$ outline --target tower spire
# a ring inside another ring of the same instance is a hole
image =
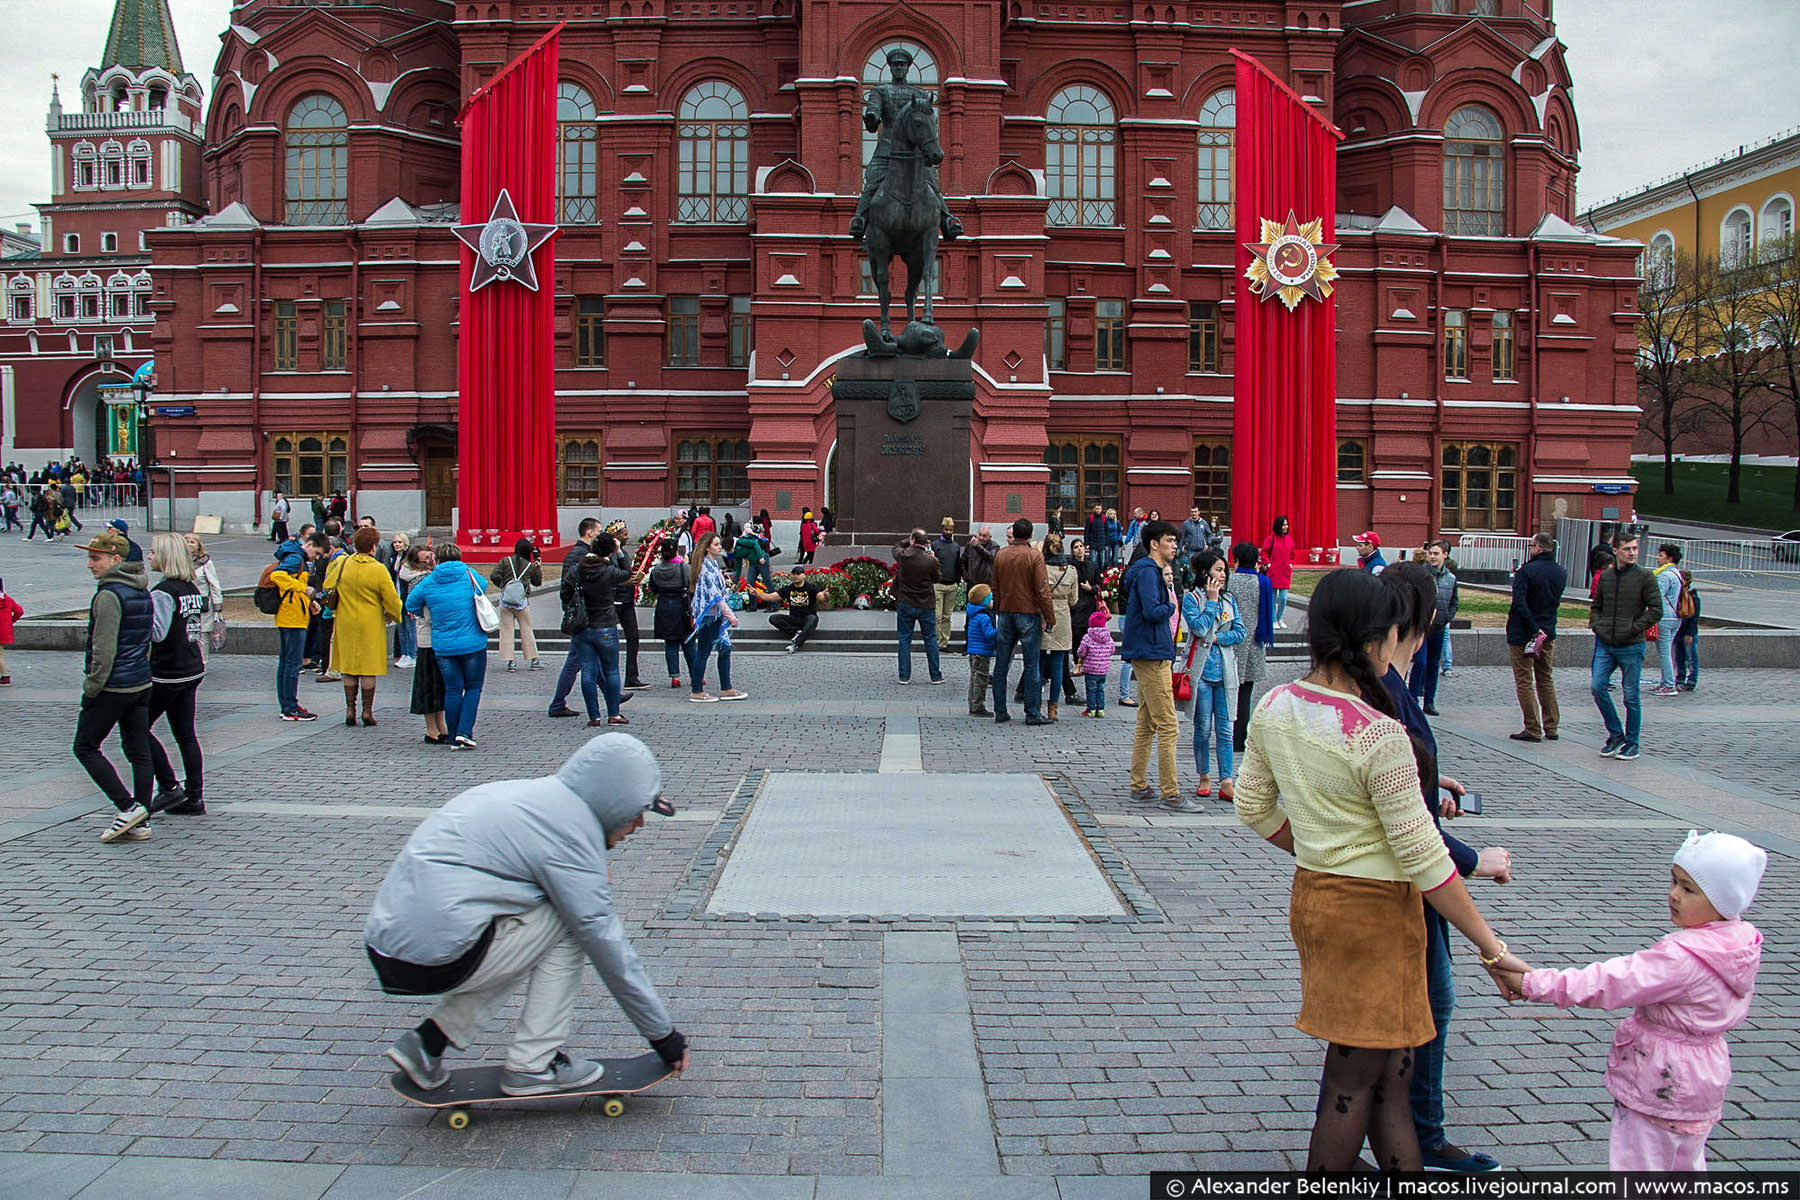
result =
[[[117,0],[100,70],[121,65],[140,71],[155,66],[177,77],[184,73],[168,0]]]

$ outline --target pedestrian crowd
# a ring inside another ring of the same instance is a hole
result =
[[[1246,826],[1295,859],[1289,918],[1300,966],[1300,1029],[1327,1043],[1307,1169],[1350,1170],[1366,1139],[1384,1170],[1494,1171],[1495,1157],[1459,1146],[1444,1127],[1443,1076],[1454,997],[1451,929],[1468,941],[1505,999],[1636,1011],[1619,1026],[1605,1084],[1615,1101],[1609,1158],[1615,1169],[1701,1169],[1730,1074],[1724,1034],[1744,1020],[1760,960],[1761,933],[1742,919],[1764,871],[1766,852],[1728,833],[1694,834],[1675,852],[1666,902],[1675,930],[1642,952],[1577,969],[1539,969],[1514,952],[1482,916],[1465,880],[1511,881],[1511,852],[1461,843],[1443,823],[1480,806],[1473,790],[1445,772],[1431,723],[1461,593],[1447,541],[1388,564],[1374,530],[1357,536],[1358,568],[1325,572],[1307,604],[1308,674],[1256,697],[1292,583],[1293,542],[1283,517],[1263,540],[1229,545],[1195,508],[1181,526],[1143,513],[1112,595],[1086,539],[1017,519],[1000,546],[987,525],[962,542],[950,517],[894,546],[897,683],[911,685],[915,634],[932,684],[944,684],[957,597],[964,597],[969,714],[1005,723],[1018,703],[1029,726],[1055,723],[1065,703],[1103,720],[1114,658],[1120,661],[1119,705],[1136,708],[1127,783],[1130,800],[1185,814],[1216,793]],[[687,1065],[687,1046],[623,936],[605,884],[607,855],[653,811],[669,815],[655,758],[636,738],[603,731],[544,779],[490,784],[465,792],[417,829],[383,883],[365,929],[369,958],[385,991],[441,997],[431,1014],[387,1053],[418,1088],[443,1086],[447,1050],[467,1045],[520,982],[530,986],[500,1086],[514,1096],[588,1087],[606,1068],[563,1051],[584,960],[593,963],[642,1035],[672,1070]],[[425,742],[472,751],[493,633],[508,671],[541,669],[528,601],[546,585],[539,547],[524,539],[483,575],[454,546],[383,536],[368,517],[349,530],[327,504],[324,520],[280,541],[252,596],[280,631],[275,695],[282,720],[316,720],[297,700],[301,670],[343,685],[346,727],[375,727],[374,693],[390,667],[412,670],[410,710],[425,720]],[[94,581],[74,754],[116,810],[100,840],[145,841],[154,814],[204,814],[204,765],[194,726],[209,655],[226,637],[223,587],[199,537],[156,533],[146,557],[116,520],[83,545]],[[590,728],[630,725],[622,709],[642,680],[637,604],[647,597],[671,684],[695,704],[748,699],[731,681],[735,580],[762,580],[777,549],[766,510],[744,525],[697,507],[631,549],[626,524],[583,518],[562,563],[559,625],[572,642],[547,712],[564,718],[577,681]],[[1697,599],[1677,544],[1660,546],[1656,571],[1638,565],[1639,539],[1628,531],[1595,551],[1590,581],[1591,691],[1608,733],[1600,754],[1629,761],[1640,753],[1639,682],[1649,642],[1657,644],[1665,696],[1697,685]],[[1567,583],[1554,540],[1540,533],[1514,577],[1505,634],[1524,726],[1515,741],[1557,740],[1560,717],[1552,676],[1558,612]],[[817,628],[824,585],[802,574],[779,591],[770,621],[796,653]],[[1179,706],[1191,706],[1194,799],[1178,789]],[[23,610],[0,586],[0,651]],[[128,787],[101,748],[116,731],[131,773]],[[161,721],[175,744],[180,770],[152,729]],[[801,538],[802,555],[828,535],[823,523]],[[1622,682],[1624,722],[1610,698],[1613,674]]]

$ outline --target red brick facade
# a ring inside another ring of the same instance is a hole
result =
[[[791,0],[502,0],[304,7],[252,0],[225,37],[206,128],[205,197],[215,217],[154,236],[159,382],[167,401],[200,409],[158,432],[185,499],[238,525],[262,520],[271,488],[300,472],[358,491],[357,507],[399,527],[445,523],[454,418],[457,257],[451,233],[459,101],[560,18],[571,121],[565,126],[565,226],[557,242],[559,489],[571,510],[657,510],[690,496],[747,501],[785,521],[831,500],[833,362],[861,346],[860,323],[872,310],[846,228],[860,188],[862,82],[884,48],[900,40],[923,52],[914,78],[937,92],[945,153],[941,186],[968,235],[942,247],[937,319],[953,342],[980,326],[969,499],[953,515],[991,520],[1044,513],[1047,485],[1129,506],[1223,511],[1230,457],[1234,279],[1228,172],[1231,116],[1213,99],[1232,84],[1229,47],[1252,52],[1344,128],[1337,232],[1342,534],[1371,525],[1404,542],[1447,528],[1527,530],[1557,510],[1598,516],[1594,486],[1624,479],[1636,420],[1632,380],[1635,247],[1569,228],[1578,137],[1560,45],[1525,0],[1495,0],[1493,16],[1434,14],[1431,0],[1153,4],[843,0],[799,6]],[[342,214],[294,216],[294,173],[327,182],[343,162]],[[296,466],[293,436],[342,438],[341,456]],[[328,96],[340,121],[289,129],[297,105]],[[696,187],[682,148],[724,165]],[[1446,213],[1446,169],[1458,202]]]

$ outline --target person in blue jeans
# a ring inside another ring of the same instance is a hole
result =
[[[620,633],[617,599],[621,585],[627,581],[629,573],[614,562],[618,544],[610,534],[599,533],[576,569],[565,572],[558,592],[566,615],[579,590],[587,616],[586,627],[573,636],[573,647],[579,656],[579,678],[589,727],[629,724],[620,712],[623,692],[620,670]],[[600,715],[600,701],[603,694],[606,712],[604,719]]]
[[[1247,635],[1233,600],[1226,590],[1228,571],[1222,555],[1208,549],[1193,557],[1192,567],[1199,586],[1187,592],[1182,601],[1182,615],[1191,639],[1189,658],[1194,700],[1193,749],[1199,780],[1194,793],[1199,797],[1212,796],[1210,749],[1216,742],[1221,799],[1233,800],[1233,729],[1238,688],[1236,655],[1225,650],[1242,643]]]
[[[737,626],[738,619],[726,602],[726,584],[721,564],[723,553],[717,534],[709,531],[700,535],[688,565],[688,602],[693,628],[686,642],[691,688],[689,702],[702,703],[717,702],[721,697],[705,691],[705,672],[723,626]]]
[[[1635,535],[1628,535],[1615,542],[1613,564],[1601,570],[1595,580],[1589,622],[1595,638],[1590,688],[1608,733],[1600,755],[1629,761],[1638,757],[1641,722],[1640,682],[1643,665],[1646,633],[1663,616],[1660,589],[1654,576],[1638,564],[1639,542]],[[1622,726],[1608,688],[1613,671],[1620,672],[1627,718]]]
[[[1701,596],[1694,586],[1693,578],[1689,574],[1686,578],[1687,590],[1693,605],[1693,614],[1680,619],[1677,631],[1674,652],[1678,690],[1691,692],[1697,690],[1699,665],[1698,652],[1698,622],[1701,610]]]
[[[1683,582],[1681,568],[1682,552],[1679,546],[1669,543],[1659,547],[1658,564],[1652,573],[1657,583],[1662,606],[1662,615],[1657,624],[1657,647],[1660,663],[1660,678],[1652,694],[1665,697],[1677,694],[1676,645],[1681,622],[1677,609]]]
[[[994,722],[1005,723],[1012,719],[1007,709],[1009,672],[1015,650],[1022,660],[1022,693],[1028,727],[1051,724],[1041,711],[1043,691],[1039,656],[1045,626],[1054,624],[1055,612],[1048,586],[1047,569],[1041,553],[1030,544],[1034,524],[1023,516],[1012,523],[1008,546],[996,554],[992,586],[996,628],[994,669],[992,678]]]
[[[1416,1050],[1408,1100],[1425,1168],[1454,1173],[1485,1173],[1498,1170],[1501,1164],[1489,1154],[1469,1151],[1451,1142],[1445,1128],[1443,1077],[1449,1028],[1456,1000],[1446,920],[1429,905],[1425,906],[1427,990],[1436,1036]],[[1458,780],[1439,774],[1438,747],[1430,724],[1398,669],[1391,665],[1382,681],[1400,720],[1410,735],[1422,791],[1459,877],[1509,882],[1511,854],[1504,846],[1476,850],[1443,829],[1440,818],[1457,816],[1455,802],[1441,799],[1440,787],[1459,799],[1467,790]],[[1436,579],[1417,563],[1396,563],[1382,572],[1381,581],[1395,590],[1401,605],[1394,662],[1405,661],[1427,635],[1436,609]]]
[[[913,628],[917,626],[923,639],[930,680],[934,685],[943,683],[938,644],[935,585],[941,578],[939,559],[930,546],[929,538],[923,529],[915,529],[894,550],[895,569],[893,588],[896,603],[897,668],[899,684],[911,683],[911,645]]]
[[[484,683],[488,645],[487,634],[476,617],[475,595],[485,593],[486,581],[462,562],[458,545],[447,541],[436,548],[437,566],[411,589],[405,608],[415,616],[428,609],[431,617],[434,654],[445,688],[445,727],[456,750],[474,750],[477,745],[473,735]]]

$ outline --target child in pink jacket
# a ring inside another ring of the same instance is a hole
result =
[[[1077,647],[1077,659],[1081,663],[1086,686],[1087,706],[1083,713],[1083,717],[1104,718],[1104,693],[1114,652],[1114,645],[1110,631],[1108,614],[1103,610],[1090,615],[1088,629]]]
[[[11,679],[6,667],[4,648],[14,642],[14,622],[23,616],[23,608],[5,592],[3,581],[0,581],[0,686],[11,686]]]
[[[1674,859],[1668,902],[1676,930],[1645,950],[1578,969],[1529,971],[1522,976],[1523,998],[1562,1007],[1634,1008],[1615,1033],[1604,1079],[1615,1103],[1609,1150],[1610,1168],[1615,1171],[1706,1170],[1705,1141],[1720,1115],[1731,1072],[1725,1034],[1746,1017],[1760,960],[1762,936],[1754,926],[1740,919],[1755,893],[1767,862],[1767,852],[1732,834],[1691,832]]]

